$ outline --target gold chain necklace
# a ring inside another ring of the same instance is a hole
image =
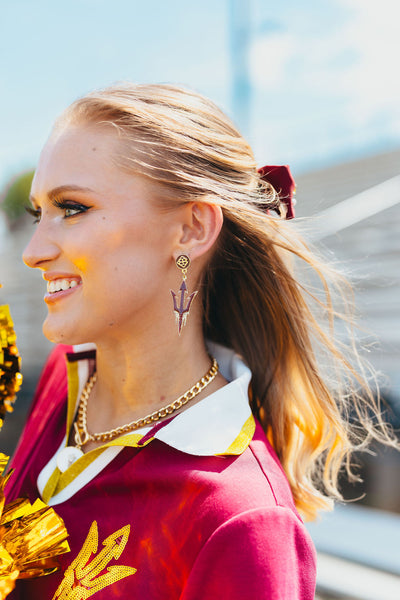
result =
[[[216,359],[212,357],[212,363],[210,368],[204,376],[182,395],[171,403],[164,407],[139,419],[105,432],[97,433],[89,433],[87,425],[87,405],[90,394],[98,376],[95,372],[88,380],[82,392],[79,403],[77,419],[74,425],[75,431],[74,441],[76,449],[80,452],[82,447],[90,441],[95,441],[108,442],[122,435],[133,431],[146,425],[150,425],[159,420],[177,411],[195,397],[206,387],[213,381],[217,374],[219,369]]]

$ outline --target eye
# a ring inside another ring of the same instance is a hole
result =
[[[26,206],[25,208],[26,212],[27,212],[34,217],[34,219],[33,223],[36,224],[40,222],[41,214],[41,210],[32,208],[33,207]]]
[[[65,209],[64,207],[65,218],[67,218],[73,216],[74,216],[80,212],[82,212],[80,209],[76,208],[66,207]]]
[[[88,211],[90,207],[74,201],[68,200],[54,200],[54,204],[57,208],[61,209],[64,213],[64,218],[67,219]]]

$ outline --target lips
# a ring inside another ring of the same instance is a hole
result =
[[[46,303],[51,303],[72,293],[81,286],[82,282],[81,278],[77,276],[73,276],[65,274],[53,273],[44,273],[43,276],[47,283],[47,292],[44,298]]]

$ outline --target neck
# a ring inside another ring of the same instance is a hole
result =
[[[143,336],[122,336],[108,340],[102,340],[97,343],[97,382],[93,392],[89,406],[88,417],[93,424],[93,430],[102,428],[100,421],[116,424],[142,417],[168,404],[180,396],[207,372],[211,364],[205,345],[201,329],[201,323],[193,318],[190,324],[184,328],[180,337],[176,331],[161,330],[150,336],[148,329]],[[203,395],[207,395],[215,387],[214,382]]]

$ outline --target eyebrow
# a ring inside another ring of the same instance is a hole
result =
[[[90,192],[95,193],[91,188],[83,187],[76,185],[70,185],[66,184],[68,185],[63,185],[55,187],[47,193],[47,197],[50,199],[64,194],[70,192],[80,192],[86,193]],[[38,204],[38,203],[33,195],[29,195],[29,199],[32,204]]]

